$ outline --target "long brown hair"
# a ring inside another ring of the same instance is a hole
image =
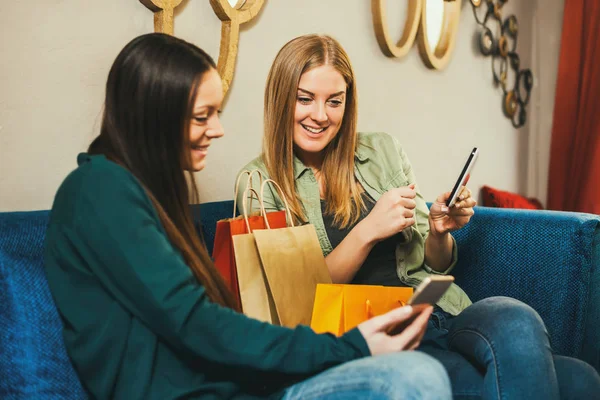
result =
[[[357,145],[357,98],[354,74],[348,55],[336,40],[326,35],[306,35],[294,39],[284,45],[277,55],[271,67],[267,80],[264,101],[264,136],[262,157],[270,177],[279,183],[287,198],[291,210],[296,218],[303,221],[307,219],[295,186],[293,129],[298,85],[302,74],[316,67],[327,65],[334,67],[343,77],[347,85],[345,110],[340,130],[334,139],[324,149],[325,154],[321,170],[327,206],[326,213],[334,215],[334,224],[342,228],[356,222],[360,216],[360,211],[364,206],[361,196],[362,189],[356,181],[354,174],[354,158]]]
[[[206,291],[209,298],[217,303],[238,310],[237,305],[211,260],[204,244],[195,230],[189,206],[189,201],[198,198],[198,191],[194,179],[187,179],[184,170],[187,165],[191,165],[189,146],[189,123],[199,84],[204,73],[215,68],[215,64],[209,55],[194,45],[169,35],[153,33],[135,38],[120,52],[110,70],[106,88],[106,95],[100,135],[93,141],[88,150],[89,154],[102,154],[131,172],[141,183],[157,211],[159,218],[172,245],[180,251],[184,259]]]

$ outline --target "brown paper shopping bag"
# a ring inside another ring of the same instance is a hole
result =
[[[264,216],[264,205],[262,201],[262,194],[266,184],[272,184],[278,190],[286,208],[290,226],[285,228],[271,229],[268,219],[265,221],[267,230],[254,230],[248,235],[239,235],[234,237],[234,246],[238,268],[238,278],[244,314],[260,319],[290,327],[310,323],[317,283],[330,283],[331,279],[313,225],[295,226],[284,195],[278,185],[269,178],[261,184],[261,209]],[[261,278],[264,286],[260,282],[258,271],[260,264]],[[254,243],[256,254],[249,250]],[[260,262],[256,261],[257,254]]]
[[[248,175],[246,187],[251,187],[253,174],[257,174],[262,184],[263,176],[259,170],[248,171],[244,170],[239,176],[236,183],[235,188],[233,212],[233,217],[217,221],[214,243],[212,254],[215,266],[223,278],[226,284],[233,294],[238,303],[241,304],[239,292],[239,286],[233,244],[233,236],[250,232],[249,228],[254,229],[265,229],[266,227],[263,217],[258,215],[249,215],[246,222],[243,216],[236,217],[236,203],[239,185],[243,176]],[[285,211],[272,212],[266,214],[271,227],[287,227]],[[245,202],[248,198],[243,196]],[[254,197],[250,197],[251,202]]]
[[[238,234],[232,237],[233,253],[234,253],[236,268],[236,277],[238,284],[241,308],[244,314],[250,317],[263,321],[279,325],[279,320],[262,265],[256,244],[254,233],[255,231],[251,225],[246,202],[243,205],[242,219],[246,225],[246,234]],[[243,196],[244,199],[253,195],[261,201],[262,201],[257,192],[248,185]],[[261,207],[261,213],[260,218],[263,217]],[[263,220],[263,225],[267,225]]]
[[[397,307],[404,306],[413,293],[413,287],[392,287],[372,285],[332,284],[319,284],[317,287],[310,326],[317,333],[329,332],[339,336],[352,329],[361,323],[374,316],[383,314]]]

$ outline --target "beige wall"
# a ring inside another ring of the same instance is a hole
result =
[[[226,136],[212,146],[207,169],[198,176],[203,201],[231,199],[235,174],[244,163],[259,153],[261,140],[263,87],[269,66],[280,47],[294,36],[314,32],[328,33],[340,40],[350,55],[357,75],[359,94],[359,129],[390,132],[403,143],[414,165],[422,191],[428,200],[451,187],[465,157],[473,146],[480,146],[481,155],[470,185],[476,191],[483,183],[506,190],[524,191],[527,184],[528,127],[516,131],[501,113],[501,92],[492,85],[490,60],[479,55],[474,44],[476,25],[469,5],[464,6],[455,54],[449,67],[440,73],[428,70],[420,60],[416,46],[405,59],[389,59],[382,54],[374,37],[369,0],[269,0],[256,20],[242,29],[236,73],[223,116]],[[0,210],[49,209],[56,189],[67,173],[75,167],[75,155],[84,149],[97,132],[105,80],[110,66],[119,50],[133,37],[153,30],[151,13],[136,0],[112,0],[96,1],[66,0],[50,4],[45,0],[17,1],[3,1],[0,10],[5,17],[0,29]],[[220,23],[206,0],[184,0],[175,18],[175,34],[201,46],[216,58],[218,53]],[[506,7],[519,17],[521,32],[518,48],[524,67],[531,63],[531,23],[536,1],[509,2]],[[388,0],[391,32],[399,31],[404,9]]]
[[[532,56],[531,67],[536,77],[536,85],[535,90],[532,94],[529,131],[528,172],[527,195],[539,198],[545,205],[547,196],[551,135],[553,120],[554,102],[559,61],[563,16],[564,0],[547,0],[535,6],[534,13],[531,50]]]

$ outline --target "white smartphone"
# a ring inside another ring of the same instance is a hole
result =
[[[454,277],[447,275],[433,275],[426,278],[416,289],[412,296],[407,303],[409,305],[428,304],[433,305],[437,303],[442,296],[454,281]]]
[[[452,207],[456,202],[460,194],[461,188],[466,185],[470,177],[471,171],[477,159],[479,151],[476,146],[471,152],[456,182],[446,203],[447,207]]]

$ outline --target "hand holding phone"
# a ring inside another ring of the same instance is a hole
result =
[[[454,281],[454,277],[447,275],[432,275],[424,280],[417,288],[414,293],[408,301],[407,304],[412,306],[412,311],[410,316],[405,320],[397,324],[392,326],[387,330],[390,335],[396,334],[400,332],[413,322],[418,315],[429,307],[435,305]]]
[[[419,304],[411,307],[411,314],[407,318],[407,319],[399,323],[388,328],[387,333],[392,336],[398,334],[408,327],[411,323],[412,324],[417,317],[431,305],[425,304]]]

